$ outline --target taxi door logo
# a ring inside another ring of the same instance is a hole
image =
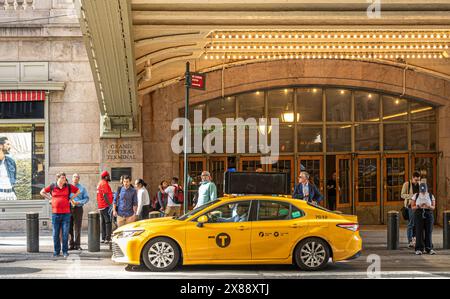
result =
[[[220,248],[225,248],[229,246],[231,242],[231,237],[227,234],[225,233],[221,233],[216,236],[216,242],[217,246],[222,247]]]

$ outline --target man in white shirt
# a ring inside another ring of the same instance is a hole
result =
[[[181,188],[178,184],[178,178],[173,176],[172,181],[170,186],[169,186],[164,190],[160,187],[161,192],[167,194],[168,196],[167,206],[165,212],[165,216],[174,216],[178,217],[181,216],[181,204],[177,203],[174,199],[177,188]]]

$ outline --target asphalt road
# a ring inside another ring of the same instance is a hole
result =
[[[295,266],[276,265],[240,266],[182,266],[169,273],[154,273],[142,268],[131,269],[125,265],[116,264],[111,261],[109,249],[103,245],[100,253],[90,253],[85,250],[80,252],[72,251],[68,259],[52,257],[51,246],[51,240],[49,236],[41,237],[41,253],[26,253],[24,237],[20,235],[0,235],[0,279],[25,278],[133,278],[159,279],[163,278],[174,279],[212,279],[216,278],[229,279],[257,279],[270,278],[274,279],[323,278],[450,278],[450,250],[440,250],[437,245],[438,255],[433,256],[427,255],[415,256],[412,250],[404,248],[405,244],[401,242],[401,250],[387,251],[383,242],[385,240],[383,231],[374,231],[372,232],[365,232],[366,246],[361,257],[354,260],[329,264],[325,270],[318,272],[307,272],[298,270]]]

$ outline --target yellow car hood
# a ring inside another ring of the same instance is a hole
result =
[[[171,217],[163,217],[161,218],[156,218],[138,221],[139,222],[135,222],[122,226],[113,232],[115,233],[127,230],[130,230],[138,228],[150,228],[153,226],[157,226],[159,227],[163,225],[167,225],[179,223],[181,222]]]

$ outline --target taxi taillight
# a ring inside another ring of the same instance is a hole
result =
[[[342,224],[337,224],[337,228],[338,227],[345,229],[350,230],[354,232],[360,231],[359,230],[359,224],[357,223],[344,223]]]

